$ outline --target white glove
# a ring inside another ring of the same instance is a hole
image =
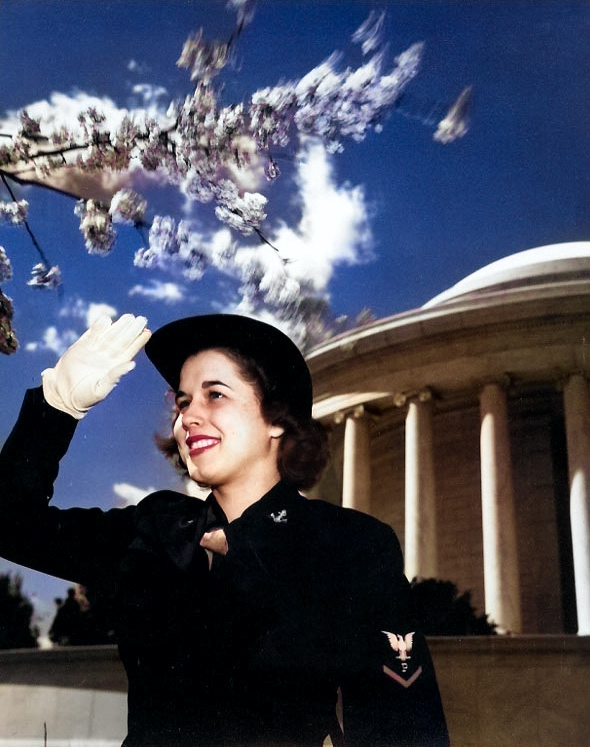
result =
[[[58,361],[55,367],[44,370],[42,376],[44,398],[50,405],[79,419],[83,418],[91,407],[105,398],[116,385],[121,377],[135,367],[134,358],[151,336],[151,332],[146,328],[147,318],[126,313],[113,324],[107,315],[100,318],[74,343],[65,352]]]

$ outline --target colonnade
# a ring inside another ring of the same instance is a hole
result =
[[[484,384],[479,393],[483,559],[486,614],[498,624],[498,632],[521,633],[521,619],[517,537],[505,386],[493,381]],[[430,390],[426,388],[412,395],[400,394],[394,396],[394,404],[405,409],[405,571],[408,578],[437,577],[436,536],[436,481],[433,450],[433,398]],[[579,635],[590,635],[590,392],[587,379],[577,372],[566,379],[563,390],[570,487],[570,513]],[[343,505],[369,512],[371,489],[369,415],[361,404],[346,413],[343,472]]]
[[[565,382],[564,389],[565,422],[568,453],[568,465],[570,488],[570,515],[578,624],[578,635],[590,635],[590,393],[587,380],[580,374],[575,374]]]

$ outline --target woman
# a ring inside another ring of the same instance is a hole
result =
[[[299,491],[316,483],[327,458],[325,434],[311,416],[312,394],[310,373],[298,348],[276,328],[248,318],[229,315],[196,316],[166,325],[148,340],[145,352],[175,393],[176,407],[172,439],[162,444],[197,483],[212,488],[206,502],[168,490],[151,494],[135,508],[61,510],[47,505],[60,458],[65,454],[77,422],[133,367],[133,357],[149,338],[144,319],[126,315],[111,326],[109,319],[96,323],[43,377],[43,388],[29,391],[18,421],[0,456],[3,476],[0,552],[11,560],[95,589],[113,605],[120,654],[129,679],[127,747],[304,747],[320,747],[329,735],[333,744],[363,747],[448,745],[448,737],[433,667],[423,636],[415,629],[399,544],[392,529],[369,516],[303,497]],[[337,690],[342,692],[344,737],[336,717]]]

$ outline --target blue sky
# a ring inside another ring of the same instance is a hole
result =
[[[391,113],[381,133],[370,133],[362,143],[344,142],[344,152],[331,157],[317,150],[304,168],[294,147],[279,161],[283,174],[268,190],[269,214],[264,230],[280,247],[290,242],[302,254],[302,269],[329,298],[334,313],[353,316],[367,306],[380,318],[417,307],[482,266],[515,252],[547,244],[590,239],[590,5],[584,0],[428,0],[373,2],[259,2],[253,22],[240,37],[234,68],[223,73],[221,99],[226,103],[244,100],[258,88],[300,78],[336,50],[343,51],[342,65],[359,63],[359,54],[350,37],[373,9],[386,10],[385,35],[391,59],[415,42],[426,43],[421,70],[408,87],[407,110],[418,118]],[[0,6],[0,119],[9,119],[12,112],[62,93],[71,101],[90,96],[110,100],[115,108],[160,105],[191,92],[188,74],[174,66],[187,36],[201,26],[209,38],[228,38],[234,19],[224,2],[133,0],[106,2],[79,0],[4,0]],[[134,268],[132,260],[140,240],[134,229],[122,227],[114,251],[106,259],[86,254],[73,210],[74,201],[38,188],[17,188],[18,195],[30,202],[29,222],[50,260],[61,267],[65,280],[62,295],[30,288],[26,283],[37,256],[23,228],[1,227],[0,242],[12,260],[14,278],[2,288],[13,300],[20,351],[0,360],[2,410],[0,438],[5,439],[17,414],[24,388],[38,384],[42,368],[53,365],[61,343],[84,330],[89,312],[101,308],[146,315],[152,328],[178,317],[214,310],[231,310],[239,301],[236,279],[212,271],[193,284],[178,274]],[[82,422],[55,487],[58,505],[120,505],[124,497],[153,488],[177,486],[176,478],[152,445],[152,434],[165,424],[164,386],[142,355],[136,370]],[[433,129],[419,121],[432,104],[450,105],[467,85],[473,85],[470,132],[447,146],[433,141]],[[24,571],[25,589],[48,605],[67,585]],[[183,217],[183,201],[172,190],[150,189],[153,210]],[[207,230],[212,230],[212,212],[206,205],[193,214]],[[0,571],[12,567],[0,560]]]

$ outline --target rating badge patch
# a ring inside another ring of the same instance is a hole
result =
[[[386,637],[390,647],[396,655],[396,671],[387,665],[383,665],[383,670],[386,675],[407,689],[418,679],[422,672],[422,667],[419,666],[412,672],[411,664],[414,638],[415,633],[411,632],[404,635],[387,631],[381,631]]]

